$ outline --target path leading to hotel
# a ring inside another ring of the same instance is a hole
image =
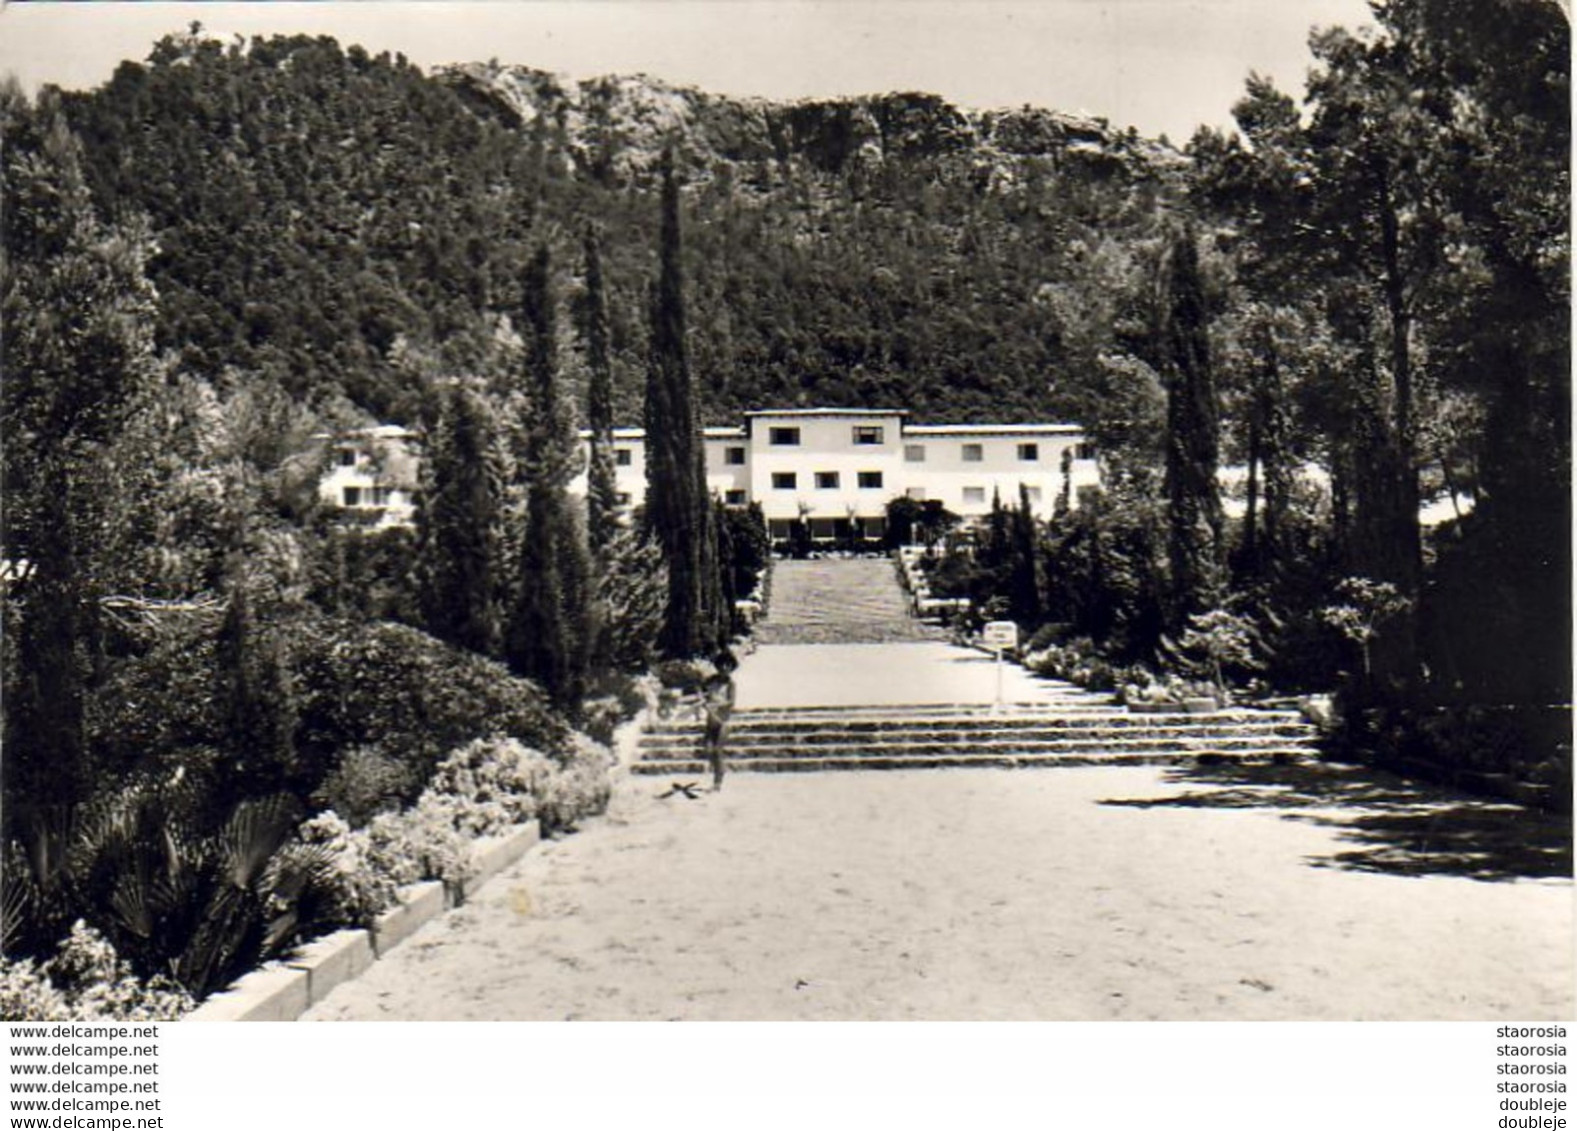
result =
[[[539,849],[314,1009],[307,1020],[812,1019],[1565,1019],[1573,1011],[1570,880],[1474,880],[1473,872],[1570,873],[1570,856],[1547,821],[1508,819],[1508,810],[1323,767],[1187,770],[1141,767],[730,776],[722,793],[660,799],[665,780],[628,778],[606,817]]]
[[[1308,764],[1079,767],[730,775],[722,792],[688,799],[662,777],[625,777],[606,816],[536,851],[308,1013],[306,1020],[652,1020],[1567,1019],[1573,1008],[1570,827],[1511,806],[1455,797],[1359,770]],[[739,669],[741,706],[884,713],[883,704],[987,704],[995,691],[990,659],[959,648],[889,637],[887,643],[763,645]],[[1050,707],[1083,693],[1013,671],[1008,698]]]

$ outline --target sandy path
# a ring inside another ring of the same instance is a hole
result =
[[[665,783],[644,778],[623,783],[608,816],[565,840],[545,845],[485,887],[472,903],[431,924],[360,980],[335,992],[306,1019],[1486,1019],[1572,1016],[1572,884],[1565,879],[1483,882],[1448,873],[1405,876],[1335,866],[1335,856],[1363,847],[1333,826],[1287,816],[1333,817],[1335,812],[1261,804],[1285,786],[1239,790],[1149,767],[731,776],[723,794],[656,800]],[[1339,819],[1389,820],[1398,813],[1396,798],[1343,810]],[[1406,847],[1370,844],[1365,862],[1407,860]],[[1143,805],[1189,793],[1194,804]]]
[[[996,696],[997,662],[988,654],[942,642],[903,643],[763,645],[743,659],[737,678],[740,709],[790,706],[991,703]],[[1008,661],[1000,669],[1004,702],[1038,702],[1074,692],[1072,685],[1034,675]]]

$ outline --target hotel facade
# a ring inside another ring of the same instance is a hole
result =
[[[704,429],[707,487],[730,506],[760,505],[773,539],[787,539],[792,522],[804,518],[814,539],[829,540],[849,531],[870,539],[882,536],[888,502],[898,496],[937,503],[967,520],[989,514],[995,496],[1016,507],[1022,486],[1037,517],[1049,518],[1064,491],[1074,507],[1085,492],[1099,488],[1099,471],[1092,447],[1079,426],[1066,424],[909,424],[904,411],[844,408],[747,411],[742,425]],[[642,429],[615,429],[616,488],[622,506],[637,506],[646,492],[645,437]],[[584,472],[569,487],[579,494],[586,490]]]

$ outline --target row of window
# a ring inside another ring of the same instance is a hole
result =
[[[796,428],[773,428],[771,443],[780,446],[798,445],[800,429]],[[746,448],[742,446],[728,446],[723,451],[723,464],[731,466],[743,466],[746,462]],[[961,446],[961,462],[983,462],[985,448],[979,443],[966,443]],[[1022,462],[1037,462],[1040,458],[1039,443],[1018,443],[1016,450],[1018,460]],[[881,444],[882,428],[855,428],[856,444]],[[904,449],[905,462],[920,463],[927,461],[927,449],[925,444],[905,444]],[[1084,460],[1094,458],[1094,445],[1089,443],[1080,443],[1074,450],[1074,458]],[[617,466],[631,466],[633,458],[631,448],[619,448],[614,451]],[[777,439],[779,432],[792,434],[792,439]],[[860,439],[861,432],[874,434],[875,439]]]
[[[839,489],[841,481],[840,473],[836,471],[819,471],[814,473],[815,488],[824,490]],[[884,484],[883,472],[877,471],[859,471],[857,475],[858,488],[863,489],[881,489]],[[772,487],[778,490],[792,490],[798,487],[798,477],[796,472],[774,472],[771,477]]]
[[[366,506],[379,507],[391,505],[395,500],[394,492],[396,488],[384,486],[363,487],[347,486],[342,488],[342,505],[346,507],[357,507]]]
[[[853,426],[852,431],[852,443],[856,446],[878,446],[884,444],[884,429],[879,426]],[[797,426],[769,427],[769,445],[774,446],[799,446],[801,442],[801,430]],[[983,462],[983,443],[964,443],[961,448],[961,457],[964,462]],[[1035,443],[1021,443],[1016,446],[1019,461],[1033,462],[1039,460],[1039,445]],[[926,462],[926,446],[922,444],[907,444],[904,448],[905,459],[909,462]],[[744,448],[729,448],[727,463],[743,463]],[[737,451],[739,459],[732,458]]]

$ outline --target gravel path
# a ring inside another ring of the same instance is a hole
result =
[[[1569,831],[1508,808],[1428,793],[1361,773],[1319,767],[1242,773],[1119,768],[731,776],[722,794],[657,799],[666,782],[637,778],[622,783],[607,817],[532,854],[315,1009],[306,1019],[895,1019],[1563,1019],[1573,1014],[1571,881]],[[1551,876],[1493,881],[1472,876]]]

